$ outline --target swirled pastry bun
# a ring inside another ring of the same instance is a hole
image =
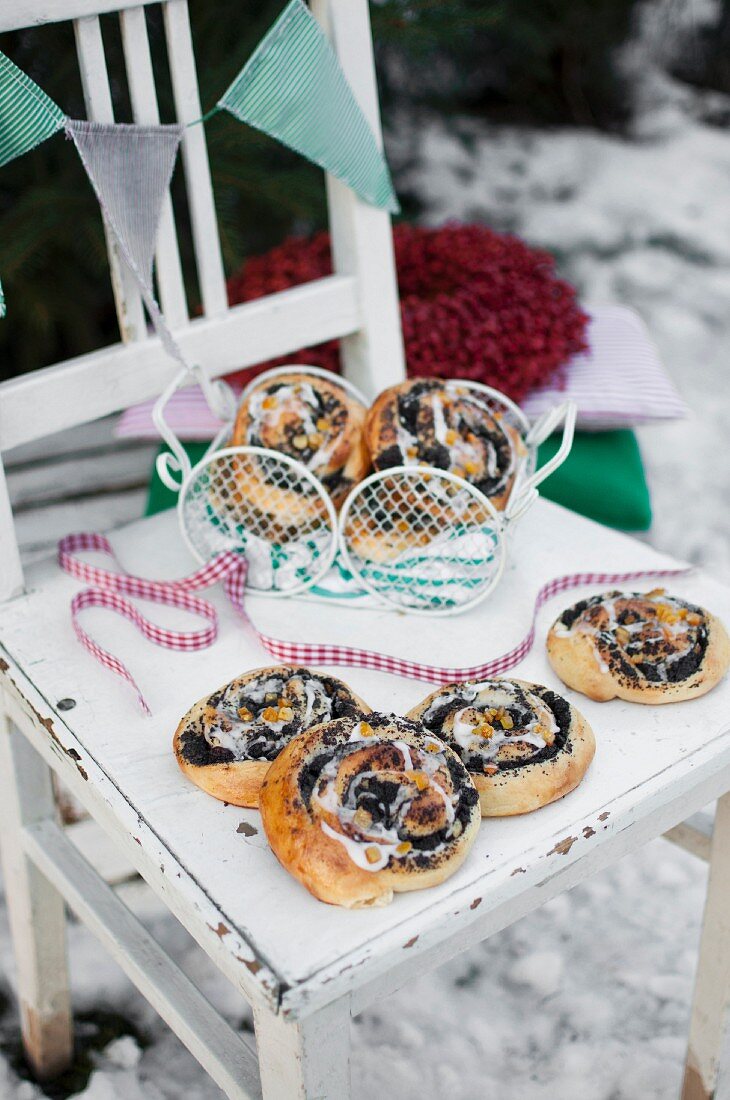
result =
[[[365,426],[365,438],[375,469],[382,470],[401,465],[424,465],[446,470],[472,483],[500,510],[506,506],[520,463],[527,453],[520,432],[475,392],[457,381],[434,379],[412,379],[383,391],[369,410]]]
[[[409,712],[408,716],[419,721],[434,734],[445,741],[461,758],[478,790],[482,817],[508,816],[530,812],[564,796],[580,783],[594,756],[595,741],[591,728],[579,711],[563,698],[545,687],[516,679],[498,679],[482,681],[468,681],[447,685],[434,692]]]
[[[363,717],[344,717],[318,726],[292,740],[273,764],[261,788],[260,807],[266,836],[280,863],[319,900],[349,908],[386,905],[395,893],[425,888],[443,882],[461,865],[477,833],[479,822],[478,795],[459,757],[418,723],[391,715],[376,713]]]
[[[657,588],[647,593],[625,593],[613,591],[583,600],[565,610],[553,624],[547,637],[547,652],[551,665],[564,683],[597,701],[605,701],[615,697],[639,703],[659,704],[693,699],[711,690],[725,675],[730,664],[730,640],[723,624],[706,610]]]
[[[370,708],[341,680],[298,667],[275,666],[250,671],[195,703],[181,720],[174,736],[174,751],[181,770],[198,786],[220,800],[239,806],[257,807],[260,786],[271,764],[283,747],[296,735],[316,724],[338,718],[369,713]]]
[[[340,504],[352,486],[364,477],[371,463],[362,435],[366,408],[340,385],[334,375],[332,381],[295,369],[288,373],[264,379],[247,394],[238,411],[232,434],[232,444],[258,446],[281,452],[303,463],[324,484],[336,507]],[[277,493],[269,482],[259,485],[254,478],[243,488],[254,504],[260,505],[263,511],[287,514],[292,504],[293,490],[280,488]]]

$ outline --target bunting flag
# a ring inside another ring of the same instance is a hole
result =
[[[154,294],[152,276],[157,233],[163,200],[170,183],[184,127],[175,125],[144,125],[106,124],[66,119],[66,132],[73,140],[94,189],[105,219],[125,262],[139,286],[145,304],[167,351],[183,365],[189,367],[165,322]]]
[[[4,54],[0,51],[0,166],[31,150],[63,127],[65,121],[63,112],[37,85]]]
[[[222,110],[283,143],[347,184],[363,201],[396,213],[399,209],[386,160],[323,31],[302,0],[291,0],[210,114]],[[164,320],[153,292],[152,265],[162,201],[168,187],[184,128],[180,126],[145,126],[72,120],[21,70],[0,51],[0,166],[27,152],[64,127],[75,144],[122,257],[140,287],[144,302],[167,351],[188,367]],[[0,286],[0,318],[6,313]]]
[[[226,110],[238,119],[268,134],[298,152],[347,184],[360,196],[373,205],[396,213],[399,209],[386,161],[344,75],[338,60],[319,24],[301,0],[291,0],[218,103],[218,107]]]

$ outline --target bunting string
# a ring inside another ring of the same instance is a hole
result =
[[[58,545],[58,561],[61,569],[90,586],[76,593],[72,601],[72,623],[79,642],[108,670],[125,680],[134,690],[142,710],[149,716],[150,709],[130,671],[117,657],[98,645],[79,623],[80,613],[90,607],[105,608],[132,622],[149,641],[169,649],[189,652],[209,647],[218,636],[218,615],[212,603],[193,594],[222,580],[227,596],[235,611],[249,624],[262,648],[278,663],[303,665],[357,667],[436,684],[446,684],[465,680],[493,678],[515,668],[534,647],[538,611],[555,595],[581,586],[618,584],[639,579],[672,577],[686,574],[690,569],[641,570],[619,573],[598,571],[564,575],[547,580],[537,591],[527,634],[511,650],[469,667],[443,667],[358,647],[325,642],[297,642],[274,637],[258,629],[247,613],[244,601],[247,564],[244,558],[232,551],[221,552],[191,575],[171,581],[157,581],[129,574],[121,568],[109,539],[99,533],[69,534]],[[149,621],[126,596],[182,609],[204,619],[207,625],[198,631],[172,630]],[[92,551],[100,552],[112,560],[114,570],[93,565],[78,555]]]
[[[395,213],[399,209],[385,157],[357,101],[327,37],[303,0],[291,0],[212,110],[191,125],[202,125],[222,110],[299,153],[345,183],[366,203]],[[63,128],[73,140],[127,265],[138,281],[146,306],[169,354],[185,363],[162,317],[152,290],[152,258],[161,202],[172,173],[183,128],[179,126],[139,126],[131,124],[97,124],[70,119],[31,78],[0,51],[0,167],[23,155]],[[161,173],[167,173],[167,182],[160,192]],[[4,300],[0,289],[0,316],[4,315]],[[128,166],[124,159],[131,150],[133,161]]]
[[[192,369],[168,328],[153,292],[153,260],[158,226],[164,197],[169,186],[184,128],[180,126],[142,126],[119,124],[108,124],[66,119],[66,132],[76,145],[80,158],[94,189],[105,219],[124,261],[138,285],[149,314],[167,352],[187,369]]]

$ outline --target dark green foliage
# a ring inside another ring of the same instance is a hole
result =
[[[503,118],[608,126],[625,116],[625,94],[612,63],[612,50],[627,34],[631,0],[384,0],[371,4],[386,118],[395,101],[429,101],[438,109],[472,110]],[[0,274],[6,293],[8,317],[0,323],[0,377],[12,375],[116,341],[117,333],[99,210],[73,147],[59,134],[28,155],[0,169]],[[222,113],[207,123],[207,137],[227,272],[235,270],[249,254],[262,251],[292,233],[307,233],[324,226],[326,219],[321,173],[299,157]],[[203,107],[209,110],[283,7],[284,0],[190,0]],[[71,26],[63,24],[1,36],[0,47],[71,116],[85,117]],[[102,20],[118,121],[130,121],[117,19],[106,15]],[[153,6],[148,14],[154,61],[161,75],[160,100],[163,122],[173,118],[160,12]],[[178,168],[173,186],[185,271],[191,274],[190,237],[185,223],[182,170]],[[190,301],[197,301],[197,288],[191,280]]]
[[[497,119],[553,124],[570,124],[615,128],[627,121],[630,100],[614,62],[614,50],[627,39],[635,0],[385,0],[375,20],[382,51],[408,62],[390,65],[386,71],[400,74],[395,83],[415,95],[445,106],[482,111]]]
[[[0,275],[6,294],[8,317],[0,323],[0,377],[8,377],[118,340],[99,206],[72,144],[58,134],[27,155],[0,169]],[[206,130],[226,271],[235,270],[249,253],[262,251],[291,232],[307,233],[325,225],[326,213],[321,171],[273,141],[221,112],[208,122]],[[203,110],[211,108],[282,7],[281,2],[207,4],[191,0]],[[65,24],[1,37],[0,47],[72,117],[85,117],[71,26]],[[117,121],[131,121],[117,21],[111,16],[102,18]],[[172,94],[166,67],[164,34],[158,9],[152,8],[148,19],[153,55],[161,80],[158,88],[162,121],[173,121]],[[190,277],[190,301],[198,301],[184,201],[184,175],[178,162],[173,189],[184,269]],[[254,8],[262,13],[252,18]]]
[[[730,95],[730,0],[723,0],[715,20],[697,28],[682,47],[672,66],[673,75],[692,84],[724,93]],[[718,121],[725,127],[728,122],[727,110]]]

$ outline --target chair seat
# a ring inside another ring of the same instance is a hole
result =
[[[154,711],[150,719],[140,713],[133,692],[94,661],[76,642],[68,605],[79,586],[49,559],[29,569],[28,592],[2,608],[2,668],[26,711],[32,710],[48,731],[46,747],[84,782],[76,783],[92,813],[137,857],[136,864],[181,920],[235,981],[296,1017],[352,989],[372,988],[382,974],[398,974],[422,959],[442,957],[504,925],[592,871],[669,828],[727,788],[730,769],[730,679],[699,700],[662,707],[596,703],[567,692],[593,725],[598,745],[596,758],[581,787],[561,801],[520,819],[486,820],[465,866],[441,887],[399,896],[385,909],[347,912],[317,902],[281,868],[268,847],[257,813],[216,802],[189,783],[177,768],[170,745],[178,719],[194,700],[249,668],[270,663],[269,657],[217,588],[209,594],[221,611],[221,637],[211,649],[197,653],[170,652],[150,645],[127,623],[104,611],[85,611],[84,625],[99,642],[128,663]],[[599,526],[553,504],[540,500],[513,533],[510,560],[498,590],[483,604],[458,617],[431,619],[384,611],[352,611],[303,600],[250,597],[250,618],[267,633],[293,640],[346,642],[448,666],[473,664],[507,651],[527,633],[537,589],[548,579],[570,572],[668,568],[679,563],[630,538]],[[115,532],[112,539],[126,570],[150,576],[175,578],[195,567],[179,537],[175,514],[168,511]],[[427,693],[429,685],[374,672],[332,668],[375,708],[403,712]],[[536,645],[516,674],[561,689],[545,658],[543,642],[548,625],[561,608],[596,587],[558,595],[540,612]],[[672,590],[700,602],[730,623],[730,590],[697,573],[668,583]],[[145,605],[152,618],[170,625],[189,625],[182,613]]]

